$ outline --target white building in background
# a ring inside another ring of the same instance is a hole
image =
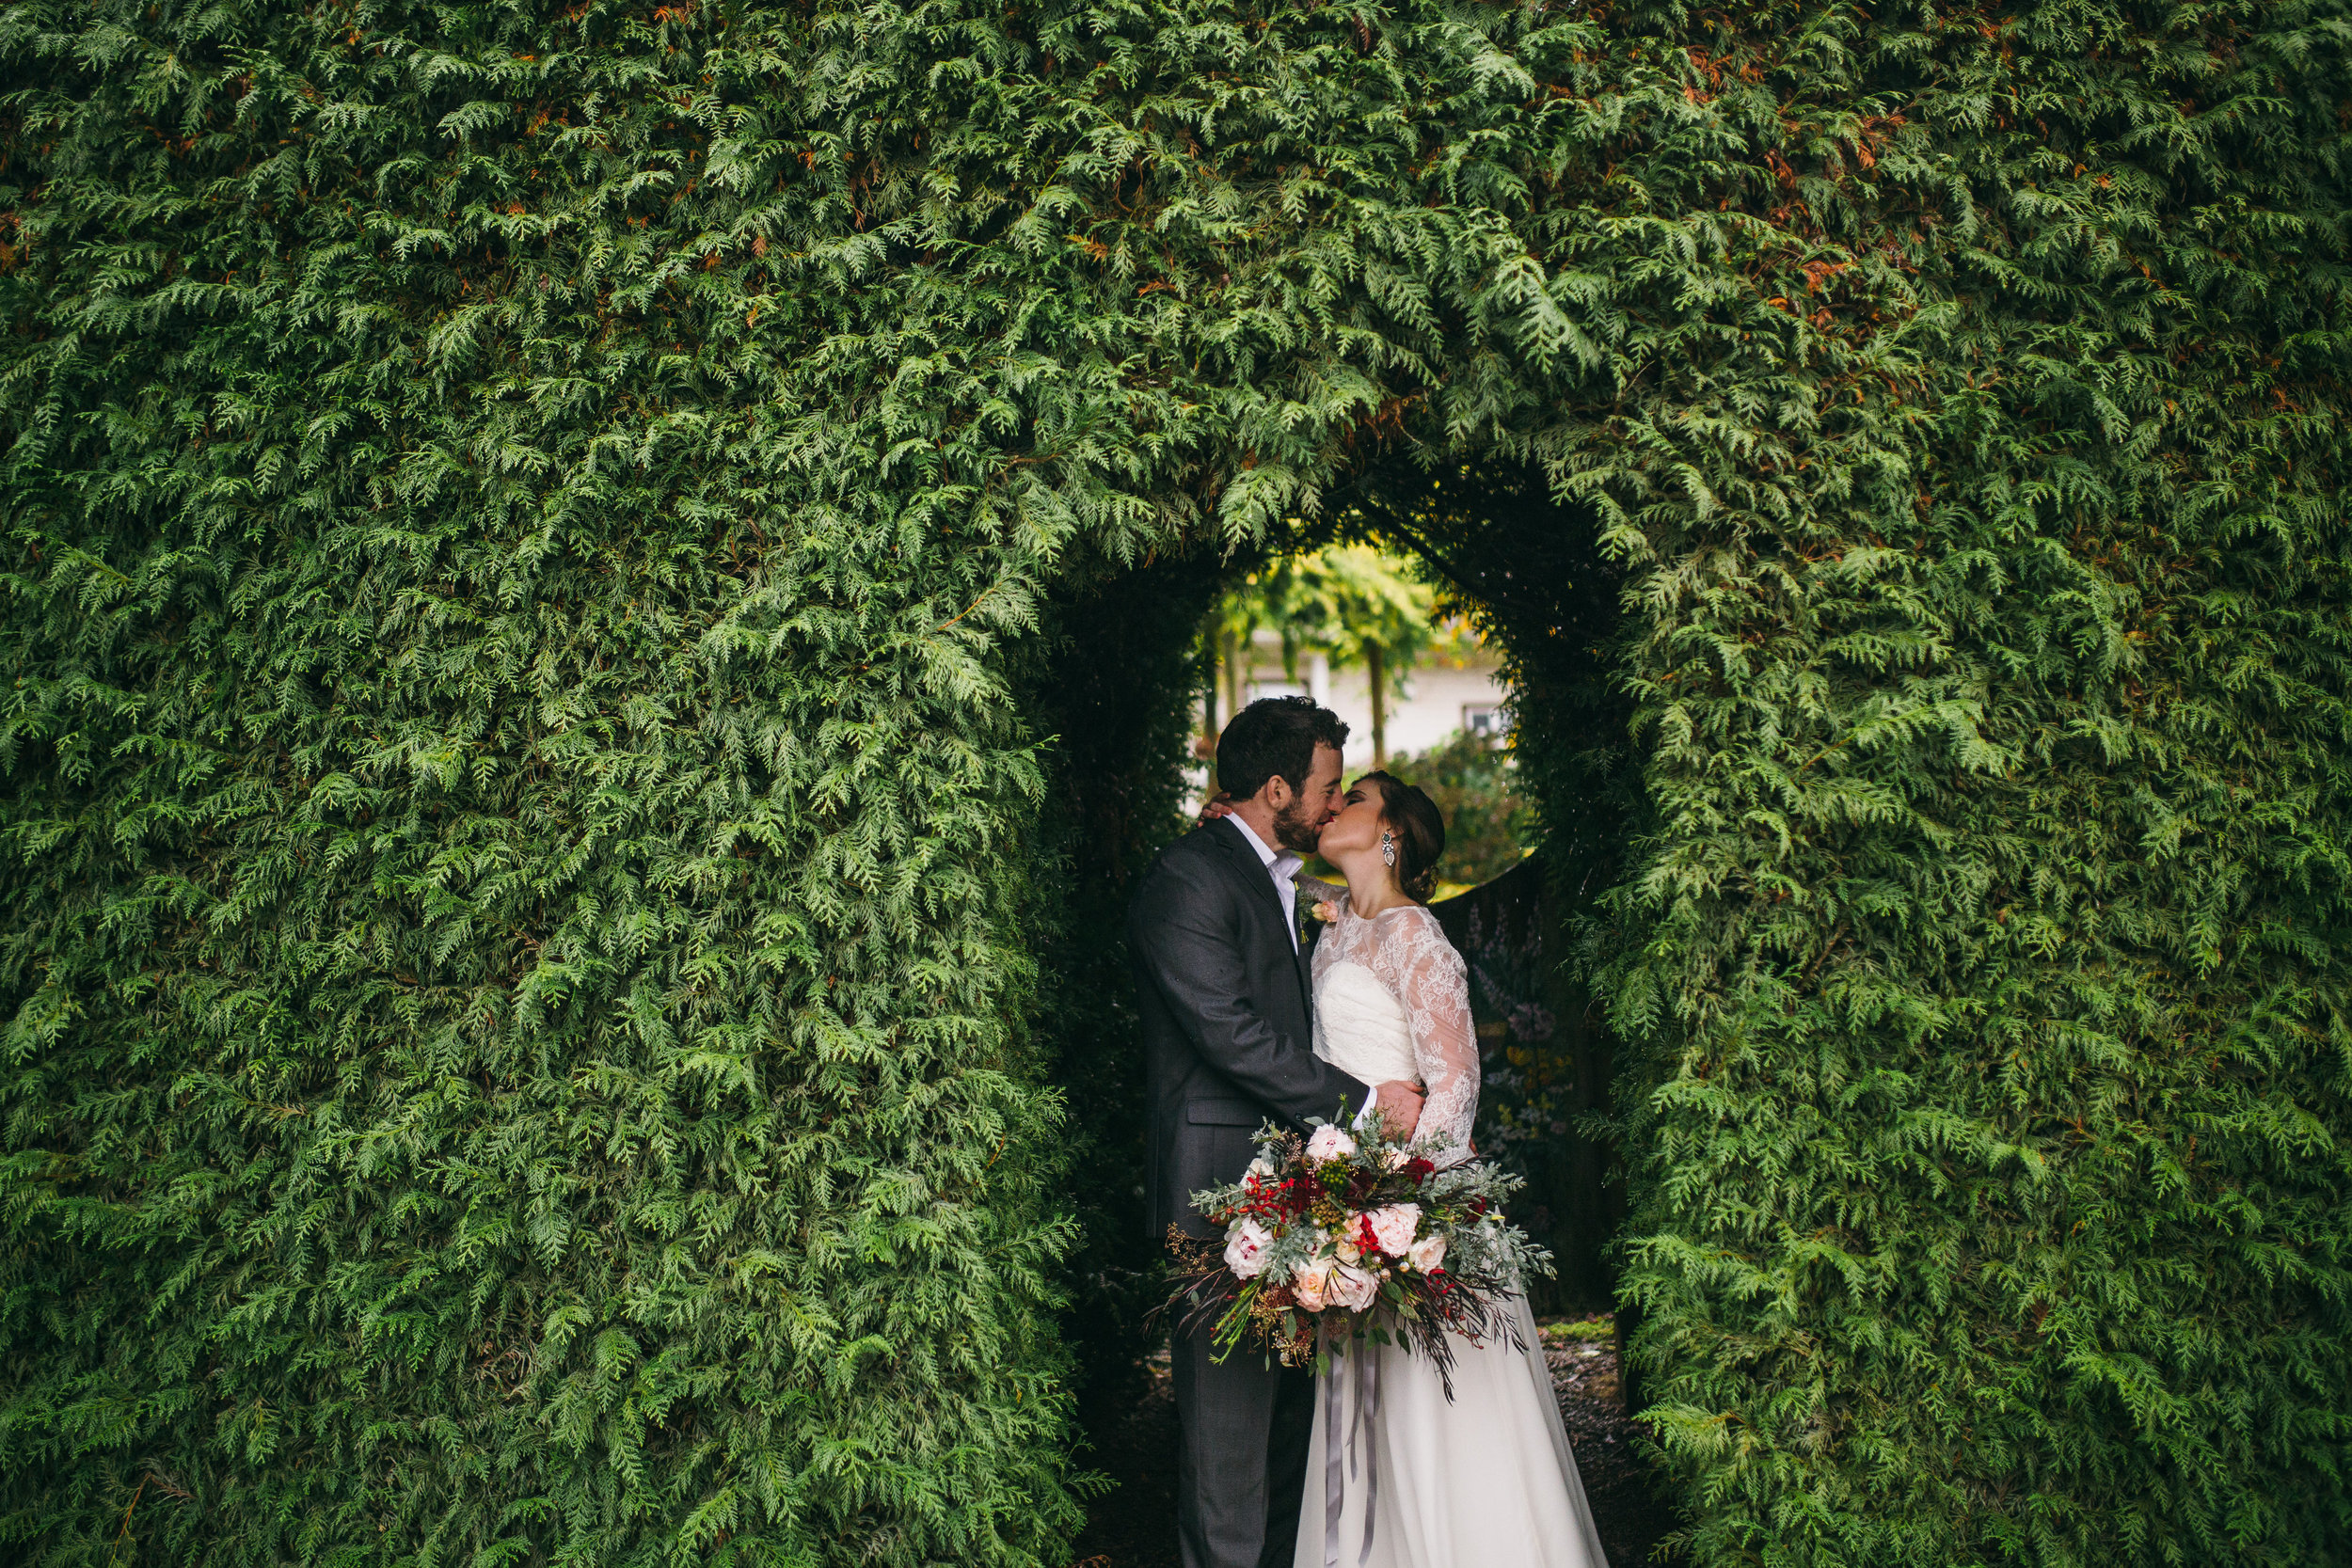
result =
[[[1499,663],[1482,645],[1465,658],[1430,655],[1405,676],[1402,697],[1392,684],[1386,713],[1386,744],[1391,757],[1425,751],[1467,728],[1499,736],[1505,726],[1508,689],[1501,677]],[[1343,761],[1350,775],[1374,767],[1373,713],[1367,673],[1358,665],[1334,673],[1324,655],[1301,655],[1295,681],[1289,678],[1283,668],[1279,637],[1263,628],[1254,637],[1241,694],[1244,703],[1267,695],[1306,694],[1337,712],[1351,729]],[[1219,726],[1232,716],[1219,709]]]

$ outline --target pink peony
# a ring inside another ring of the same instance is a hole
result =
[[[1362,1218],[1380,1252],[1391,1257],[1404,1257],[1411,1246],[1422,1215],[1417,1204],[1404,1203],[1386,1206],[1364,1214]]]
[[[1412,1269],[1424,1275],[1436,1274],[1441,1269],[1447,1247],[1446,1238],[1442,1234],[1429,1236],[1412,1243],[1409,1253],[1409,1263]]]
[[[1223,1257],[1227,1266],[1238,1278],[1248,1279],[1259,1274],[1264,1266],[1264,1253],[1273,1237],[1257,1220],[1245,1218],[1230,1228]]]
[[[1309,1140],[1306,1149],[1307,1157],[1312,1160],[1326,1162],[1343,1159],[1353,1155],[1357,1148],[1356,1143],[1346,1132],[1332,1124],[1316,1128]]]
[[[1329,1299],[1335,1304],[1352,1312],[1363,1311],[1372,1306],[1377,1294],[1378,1281],[1376,1275],[1357,1268],[1340,1264],[1332,1269],[1327,1290]]]

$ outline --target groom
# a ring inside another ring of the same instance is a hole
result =
[[[1198,1237],[1215,1233],[1187,1202],[1191,1191],[1238,1180],[1256,1153],[1250,1135],[1265,1119],[1297,1128],[1309,1116],[1344,1122],[1375,1105],[1394,1130],[1409,1132],[1418,1120],[1422,1097],[1409,1083],[1367,1085],[1316,1058],[1311,1045],[1311,988],[1292,879],[1338,807],[1345,723],[1309,698],[1263,698],[1237,714],[1218,739],[1216,768],[1233,812],[1185,835],[1161,854],[1138,885],[1127,916],[1147,1062],[1150,1114],[1146,1203],[1155,1237],[1172,1224]],[[1181,1437],[1176,1496],[1184,1568],[1278,1568],[1293,1560],[1314,1406],[1312,1374],[1243,1347],[1217,1365],[1205,1327],[1173,1336],[1172,1368]]]

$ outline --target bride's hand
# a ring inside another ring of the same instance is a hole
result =
[[[1199,820],[1204,826],[1216,820],[1235,814],[1229,794],[1221,794],[1204,801],[1200,809]]]

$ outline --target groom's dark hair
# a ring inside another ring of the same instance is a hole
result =
[[[1236,800],[1253,797],[1270,778],[1279,775],[1296,791],[1302,789],[1312,766],[1314,747],[1321,743],[1343,751],[1350,727],[1334,713],[1302,695],[1260,698],[1241,710],[1225,728],[1218,740],[1216,758],[1218,787]]]

